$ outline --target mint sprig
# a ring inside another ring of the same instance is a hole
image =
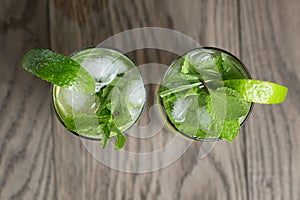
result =
[[[108,85],[99,91],[97,94],[100,100],[100,106],[96,114],[99,116],[99,121],[102,125],[102,147],[105,148],[109,140],[112,135],[116,134],[117,136],[115,147],[116,150],[123,148],[126,142],[126,138],[119,129],[118,127],[125,125],[131,117],[131,116],[127,108],[124,104],[119,88],[114,85],[116,81],[109,85]]]
[[[88,94],[95,93],[95,87],[96,83],[92,76],[78,63],[70,58],[61,54],[51,51],[47,49],[32,49],[25,54],[23,58],[22,63],[23,68],[42,79],[59,86],[65,88],[69,89],[73,91]]]
[[[113,120],[109,120],[111,121],[107,123],[109,124],[105,124],[104,128],[102,128],[103,133],[102,136],[101,144],[102,148],[105,148],[107,145],[112,133],[118,134],[117,135],[117,139],[115,145],[115,149],[117,150],[121,149],[125,146],[126,140],[126,138],[119,129],[116,125],[114,121]]]

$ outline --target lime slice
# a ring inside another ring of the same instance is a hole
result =
[[[288,90],[288,88],[274,83],[260,80],[242,79],[237,79],[235,80],[228,80],[224,81],[224,85],[233,89],[234,89],[240,93],[246,101],[263,104],[277,104],[283,102],[286,97]]]
[[[42,79],[59,86],[77,92],[89,94],[95,92],[95,81],[91,75],[75,61],[68,57],[45,49],[32,49],[26,53],[22,61],[23,68]]]

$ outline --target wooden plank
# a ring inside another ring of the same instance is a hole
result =
[[[285,85],[289,87],[289,93],[285,102],[280,105],[256,105],[252,116],[247,125],[246,145],[248,186],[249,199],[266,200],[270,199],[274,200],[279,199],[299,199],[300,176],[298,170],[300,167],[300,160],[298,156],[300,149],[299,145],[300,137],[298,133],[298,123],[300,119],[299,77],[300,73],[299,63],[300,61],[299,44],[300,40],[298,36],[300,31],[299,22],[298,11],[300,7],[300,2],[295,0],[287,2],[285,1],[241,1],[241,12],[242,58],[255,79],[261,79],[276,82]]]
[[[56,123],[55,130],[55,149],[57,188],[58,199],[200,199],[231,199],[247,199],[246,190],[246,183],[244,135],[244,130],[237,140],[231,144],[224,142],[220,142],[209,156],[202,160],[198,159],[200,143],[193,143],[186,153],[172,165],[162,170],[143,174],[133,174],[116,171],[105,166],[92,157],[84,148],[79,139],[63,130],[60,124]],[[50,0],[51,30],[51,43],[54,50],[65,53],[69,53],[84,46],[97,44],[112,35],[132,28],[150,26],[158,26],[177,30],[191,36],[202,44],[224,48],[236,54],[239,52],[238,16],[238,4],[234,1],[202,1],[190,0],[182,1],[178,0],[172,1],[163,0],[145,1],[120,1],[86,1],[82,3],[72,1]],[[175,55],[168,55],[164,57],[158,52],[151,52],[147,56],[147,51],[141,51],[130,54],[139,64],[148,62],[150,60],[158,60],[170,64]],[[133,146],[137,152],[151,149],[155,144],[151,147]],[[153,74],[158,73],[153,70]]]
[[[0,122],[0,199],[55,199],[55,181],[53,152],[53,136],[51,130],[52,120],[49,103],[49,85],[41,80],[35,77],[21,68],[21,60],[25,52],[31,48],[36,47],[48,47],[48,34],[47,1],[7,1],[1,0],[0,15],[0,44],[1,48],[0,53]]]

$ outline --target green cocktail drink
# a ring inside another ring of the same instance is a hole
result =
[[[69,57],[78,63],[93,77],[96,82],[95,93],[87,94],[73,91],[53,84],[52,93],[53,102],[57,115],[66,128],[77,135],[91,139],[102,139],[104,135],[111,137],[117,134],[116,128],[121,132],[125,132],[136,122],[140,115],[144,106],[146,93],[141,73],[133,62],[127,57],[115,50],[103,48],[87,48],[74,53]]]
[[[231,142],[236,137],[241,126],[246,119],[250,112],[254,102],[261,103],[278,103],[284,100],[281,97],[286,95],[287,89],[279,85],[264,81],[250,80],[250,75],[241,61],[231,54],[223,50],[215,48],[209,47],[192,50],[181,56],[172,63],[161,84],[159,91],[161,101],[170,124],[179,132],[185,136],[197,140],[212,140],[225,139]],[[277,94],[272,93],[277,88]]]

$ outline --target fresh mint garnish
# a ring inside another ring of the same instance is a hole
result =
[[[131,116],[128,109],[125,105],[124,100],[119,88],[113,85],[108,85],[97,93],[100,100],[100,106],[97,112],[99,119],[100,124],[102,124],[102,147],[105,148],[108,142],[109,138],[113,135],[117,135],[117,138],[115,146],[116,150],[123,148],[126,142],[126,138],[118,128],[127,124],[131,120]]]
[[[26,53],[22,61],[23,68],[42,79],[59,86],[77,92],[89,94],[95,92],[95,81],[91,75],[79,64],[75,61],[68,57],[58,53],[45,49],[32,49]]]

